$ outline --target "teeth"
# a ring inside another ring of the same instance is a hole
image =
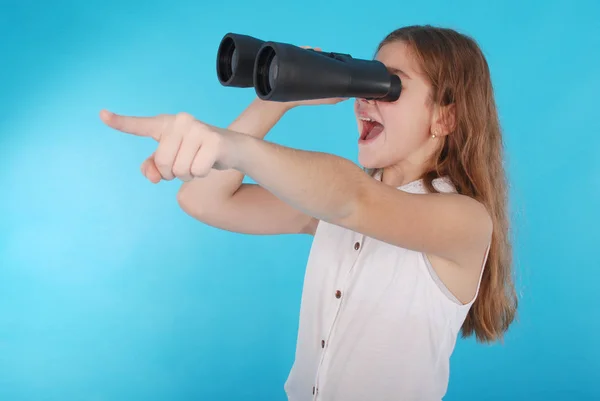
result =
[[[376,121],[372,119],[367,117],[359,117],[359,119],[363,121],[373,122]]]

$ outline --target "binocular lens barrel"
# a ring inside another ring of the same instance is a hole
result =
[[[254,80],[255,90],[262,99],[272,92],[273,88],[277,86],[277,79],[279,75],[279,61],[275,51],[270,47],[268,46],[264,48],[261,48],[254,67]]]
[[[229,33],[223,37],[218,49],[217,58],[217,73],[220,83],[224,86],[228,86],[244,88],[253,87],[253,70],[256,56],[264,41],[245,35]]]
[[[254,87],[257,94],[261,99],[281,102],[341,97],[375,99],[382,101],[396,101],[401,94],[401,82],[398,76],[390,73],[384,64],[378,61],[355,59],[346,54],[321,52],[284,43],[262,41],[249,36],[229,33],[221,41],[217,57],[217,72],[221,85],[239,87]]]

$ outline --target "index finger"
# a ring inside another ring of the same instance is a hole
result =
[[[125,116],[116,114],[107,110],[102,110],[100,113],[100,117],[105,124],[119,131],[139,136],[151,137],[159,142],[162,133],[166,124],[167,119],[167,115],[161,115],[149,117],[141,117]]]

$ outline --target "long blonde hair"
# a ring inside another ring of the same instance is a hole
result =
[[[384,45],[400,40],[408,45],[432,87],[431,101],[442,106],[454,104],[455,120],[454,131],[442,138],[443,144],[439,149],[426,173],[421,177],[430,192],[437,192],[432,183],[435,178],[444,176],[449,177],[459,193],[472,197],[485,205],[493,220],[493,231],[491,245],[482,278],[479,294],[471,308],[461,330],[464,338],[474,335],[479,342],[492,342],[501,339],[515,317],[518,303],[512,276],[512,247],[508,235],[509,226],[507,198],[508,192],[503,162],[503,141],[488,64],[480,48],[473,39],[452,29],[422,25],[403,27],[388,34],[378,46],[378,52]]]

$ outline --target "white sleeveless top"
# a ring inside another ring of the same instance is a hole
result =
[[[462,304],[450,293],[436,275],[424,254],[385,243],[347,229],[321,221],[317,228],[308,260],[302,296],[295,360],[284,387],[289,401],[321,400],[326,401],[392,401],[441,400],[446,392],[449,378],[449,362],[460,328],[475,298],[469,304]],[[419,180],[397,188],[410,193],[427,193],[424,184]],[[433,182],[439,192],[456,192],[448,179],[439,178]]]

